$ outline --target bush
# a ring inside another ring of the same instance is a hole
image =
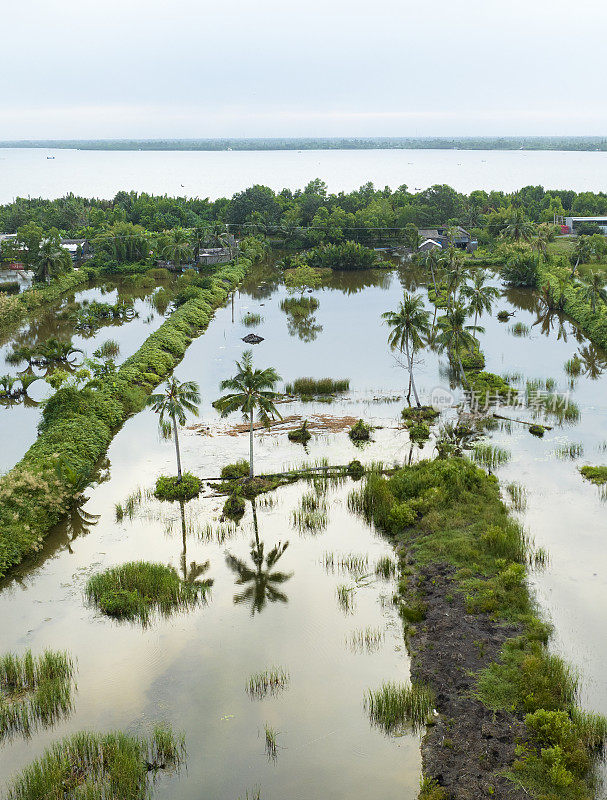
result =
[[[506,310],[502,310],[498,312],[497,317],[498,321],[502,322],[506,322],[508,321],[510,317],[510,313]]]
[[[361,479],[365,473],[365,470],[363,466],[360,461],[355,459],[350,462],[347,467],[347,474],[355,480]]]
[[[225,479],[236,479],[250,476],[249,475],[250,469],[249,461],[245,460],[240,460],[235,463],[224,466],[221,471],[221,477]]]
[[[347,241],[342,243],[321,245],[302,254],[302,258],[309,266],[317,268],[328,268],[340,270],[352,270],[367,269],[375,267],[381,263],[377,253],[373,250],[353,241]]]
[[[235,521],[239,521],[242,517],[244,515],[246,506],[245,501],[242,497],[235,493],[228,497],[223,506],[223,512],[224,516]]]
[[[308,423],[305,419],[301,427],[294,430],[288,432],[288,439],[293,442],[300,443],[305,445],[312,437],[308,429]]]
[[[607,466],[601,466],[597,467],[589,466],[582,466],[580,471],[584,478],[598,485],[607,483]]]
[[[537,424],[531,424],[528,429],[530,434],[539,438],[541,438],[544,436],[545,430],[544,426]]]
[[[401,416],[406,427],[410,428],[412,426],[421,422],[427,422],[431,423],[441,414],[431,406],[423,406],[419,407],[413,406],[407,406],[401,410]]]
[[[167,501],[188,501],[198,496],[202,488],[203,481],[189,472],[184,472],[180,482],[177,476],[159,476],[157,480],[154,495],[157,499]]]
[[[349,379],[341,379],[337,380],[330,378],[317,379],[309,377],[303,377],[295,380],[291,383],[286,384],[285,390],[286,394],[293,395],[298,395],[304,397],[311,397],[319,395],[329,395],[349,391]]]
[[[372,427],[364,423],[361,418],[355,425],[353,425],[348,434],[353,442],[361,442],[370,440],[370,435],[372,431]]]
[[[516,287],[537,288],[539,281],[539,257],[530,250],[526,250],[512,253],[501,270],[501,276],[506,283],[511,286]]]
[[[389,529],[395,533],[400,532],[405,528],[412,526],[417,521],[417,514],[408,502],[403,501],[394,504],[389,512],[388,519]]]
[[[420,445],[420,446],[430,438],[430,428],[426,423],[421,422],[409,427],[409,437],[411,442]]]

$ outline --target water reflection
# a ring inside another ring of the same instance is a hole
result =
[[[185,514],[185,502],[180,500],[180,510],[182,537],[182,551],[180,561],[182,577],[183,582],[192,587],[198,587],[202,592],[212,586],[214,581],[210,578],[201,578],[210,569],[210,561],[208,560],[202,563],[191,561],[188,566],[187,559],[187,528]]]
[[[234,595],[233,600],[235,604],[249,604],[251,616],[261,612],[267,604],[277,602],[288,603],[288,596],[278,588],[291,579],[293,573],[274,571],[274,567],[284,554],[289,544],[288,540],[284,544],[279,541],[266,555],[264,542],[259,539],[258,521],[255,501],[252,502],[255,539],[251,543],[251,549],[250,553],[252,566],[243,560],[229,553],[225,554],[227,567],[236,575],[236,585],[246,587],[243,591]]]

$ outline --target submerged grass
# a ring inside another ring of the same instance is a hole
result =
[[[375,563],[375,574],[380,577],[386,580],[390,580],[395,576],[397,568],[396,564],[390,556],[383,556]]]
[[[345,614],[349,615],[354,613],[355,603],[355,596],[354,598],[355,587],[349,587],[343,584],[337,586],[336,593],[338,604],[341,609]]]
[[[514,482],[507,484],[506,489],[512,503],[513,508],[517,511],[520,512],[524,511],[527,505],[527,493],[525,488],[521,484]]]
[[[260,313],[247,312],[241,319],[242,324],[246,327],[253,327],[259,325],[263,321],[263,317]]]
[[[262,672],[255,673],[249,677],[245,689],[251,699],[262,699],[269,695],[275,695],[287,688],[290,677],[288,672],[283,667],[273,667]]]
[[[277,748],[278,750],[277,739],[278,734],[267,722],[264,727],[265,743],[265,751],[269,761],[274,762],[277,760]]]
[[[170,729],[158,727],[149,737],[139,737],[119,732],[104,734],[88,732],[77,733],[52,745],[41,758],[33,761],[9,787],[6,800],[145,800],[151,796],[154,780],[160,770],[179,768],[185,758],[185,742],[183,736],[175,736]]]
[[[377,690],[369,690],[365,699],[365,707],[372,723],[388,734],[396,734],[404,732],[411,728],[416,731],[425,726],[434,708],[435,702],[434,692],[428,687],[420,684],[409,685],[386,682]]]
[[[355,652],[362,652],[371,653],[377,651],[383,643],[384,639],[384,631],[380,628],[375,628],[368,626],[364,629],[353,631],[348,638],[348,644],[351,650]]]
[[[298,530],[300,534],[316,534],[321,532],[326,529],[328,522],[328,509],[325,497],[317,492],[310,492],[303,495],[301,499],[300,506],[292,512],[292,522],[294,527]]]
[[[294,380],[293,382],[286,384],[285,389],[286,394],[295,395],[302,397],[312,397],[322,395],[332,395],[349,391],[349,379],[342,379],[336,380],[332,378],[327,378],[317,379],[310,377],[302,377]]]
[[[129,620],[138,619],[146,625],[154,611],[166,616],[178,609],[189,609],[201,601],[212,584],[210,579],[189,583],[182,581],[175,569],[165,565],[140,561],[123,564],[92,576],[88,581],[86,587],[86,598],[98,607],[101,612],[109,616]]]
[[[584,445],[581,443],[568,442],[557,447],[554,452],[556,457],[563,460],[574,460],[583,456],[584,452]]]
[[[508,462],[511,456],[510,452],[504,448],[484,442],[479,442],[474,445],[471,454],[474,461],[478,464],[490,469],[494,469]]]
[[[47,726],[70,711],[72,706],[71,694],[73,685],[74,664],[67,653],[47,650],[41,656],[34,656],[29,649],[21,656],[11,653],[4,655],[0,660],[0,739],[18,733],[27,737],[40,725]]]

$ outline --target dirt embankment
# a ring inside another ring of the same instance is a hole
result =
[[[521,632],[518,626],[500,624],[485,614],[467,614],[464,601],[452,582],[453,568],[444,564],[433,564],[420,569],[415,579],[415,588],[421,596],[426,607],[425,619],[415,625],[415,631],[410,640],[412,679],[430,685],[436,693],[438,717],[435,725],[429,727],[422,743],[422,759],[425,774],[437,780],[454,800],[479,800],[484,797],[505,800],[528,800],[529,794],[502,776],[515,760],[515,747],[525,736],[525,726],[511,714],[503,711],[492,712],[472,696],[475,673],[491,662],[499,659],[500,651],[505,641]]]

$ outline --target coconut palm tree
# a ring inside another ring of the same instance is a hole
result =
[[[444,253],[441,259],[442,264],[446,270],[447,274],[447,279],[448,295],[452,305],[454,302],[456,293],[461,284],[470,270],[464,261],[462,252],[454,247],[449,247]]]
[[[147,403],[159,416],[159,426],[163,435],[169,437],[172,431],[175,442],[177,463],[178,483],[182,479],[181,460],[178,433],[178,425],[184,425],[186,420],[186,413],[188,412],[194,415],[198,415],[198,406],[201,401],[198,384],[192,381],[180,382],[173,376],[166,381],[163,392],[150,395]]]
[[[467,386],[468,382],[462,365],[461,354],[462,350],[470,350],[476,345],[476,340],[473,334],[477,332],[483,332],[483,327],[466,324],[467,316],[466,309],[457,302],[452,308],[448,309],[446,315],[440,318],[437,323],[440,330],[436,338],[437,343],[440,349],[448,351],[453,359],[455,359],[459,367],[462,382]]]
[[[284,544],[279,542],[266,554],[264,544],[259,538],[255,500],[252,502],[255,539],[251,542],[251,556],[252,566],[228,552],[226,556],[226,563],[228,568],[237,575],[236,585],[246,586],[242,592],[234,596],[234,604],[250,603],[251,616],[262,611],[268,602],[277,602],[287,603],[288,597],[278,588],[292,577],[292,573],[286,573],[274,570],[275,565],[284,554],[289,544],[288,540]]]
[[[575,258],[575,263],[572,269],[571,278],[575,275],[580,263],[586,263],[592,258],[593,252],[593,247],[589,237],[583,235],[578,237],[575,246],[573,255]]]
[[[531,245],[533,249],[537,250],[537,252],[545,257],[547,256],[548,245],[554,238],[554,227],[546,223],[542,223],[537,228]]]
[[[464,284],[461,289],[460,296],[468,302],[468,308],[471,313],[474,313],[474,327],[476,327],[478,319],[485,311],[489,313],[491,310],[493,300],[497,299],[501,294],[500,289],[486,284],[488,276],[485,271],[479,270],[474,274],[472,284]]]
[[[35,273],[36,279],[42,281],[49,281],[51,277],[61,272],[65,264],[65,251],[62,250],[53,239],[47,239],[42,242],[35,262],[36,266]]]
[[[193,248],[194,263],[198,263],[200,252],[204,247],[210,236],[208,229],[204,226],[198,225],[193,229],[190,242]]]
[[[410,380],[410,385],[413,391],[417,407],[421,406],[413,375],[413,360],[416,349],[423,347],[423,337],[429,334],[429,313],[424,309],[422,297],[404,292],[404,298],[396,312],[386,312],[381,316],[391,328],[388,338],[389,345],[393,349],[399,349],[401,353],[405,352]],[[410,400],[410,389],[407,399]]]
[[[177,227],[172,230],[166,242],[163,247],[163,254],[167,260],[177,266],[187,262],[192,258],[192,252],[189,234],[184,228]]]
[[[519,208],[513,210],[509,217],[508,221],[501,234],[504,238],[508,238],[517,241],[529,241],[534,234],[535,228],[532,222],[527,219],[523,210]]]
[[[250,430],[250,448],[249,471],[250,478],[254,476],[254,452],[253,448],[254,416],[256,411],[260,421],[267,426],[272,419],[282,418],[274,404],[279,395],[275,390],[275,386],[281,379],[274,368],[267,368],[262,370],[253,368],[252,350],[248,350],[243,353],[241,361],[236,361],[237,372],[233,377],[222,381],[220,385],[220,391],[231,390],[228,394],[221,397],[213,404],[223,418],[236,411],[241,411],[245,419],[249,422]]]
[[[434,249],[427,251],[424,258],[424,264],[429,269],[435,294],[438,299],[438,290],[436,280],[436,271],[438,270],[440,261],[438,248],[434,248]]]
[[[607,292],[605,288],[605,279],[599,272],[593,271],[590,275],[588,281],[581,287],[580,296],[583,300],[590,303],[592,308],[592,312],[596,313],[597,300],[607,304]]]

